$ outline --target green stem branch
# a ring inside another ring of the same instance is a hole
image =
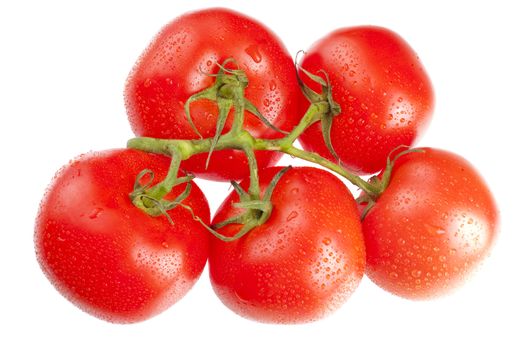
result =
[[[172,157],[170,168],[165,178],[157,184],[149,188],[140,187],[132,193],[136,205],[147,212],[166,214],[164,197],[178,184],[192,180],[189,176],[178,178],[179,168],[182,162],[197,154],[208,153],[207,166],[211,153],[216,150],[235,149],[244,152],[247,158],[250,174],[248,193],[244,193],[246,198],[240,198],[239,207],[246,210],[244,214],[231,219],[227,219],[226,224],[233,222],[244,224],[242,228],[233,238],[223,237],[207,225],[208,230],[214,233],[218,238],[230,240],[241,236],[266,221],[272,210],[271,196],[272,190],[283,173],[283,171],[273,180],[274,184],[267,189],[267,193],[261,199],[257,161],[255,151],[263,150],[280,152],[318,164],[342,176],[361,189],[370,198],[376,198],[384,188],[376,183],[369,183],[346,169],[338,162],[334,162],[315,153],[306,151],[293,146],[293,144],[305,130],[315,123],[321,121],[325,141],[332,153],[337,158],[330,142],[330,129],[332,118],[339,113],[339,106],[333,101],[329,85],[321,77],[310,77],[323,86],[323,93],[315,98],[301,120],[290,133],[278,139],[255,138],[247,131],[243,129],[245,111],[254,115],[267,126],[279,132],[284,132],[272,125],[244,95],[248,80],[245,73],[239,69],[231,70],[224,68],[225,63],[235,62],[231,59],[227,59],[220,68],[214,85],[190,97],[185,105],[185,113],[192,127],[199,135],[190,115],[190,104],[200,99],[207,99],[217,102],[220,111],[215,136],[211,138],[203,138],[191,140],[169,139],[158,139],[146,137],[139,137],[128,140],[128,148],[166,155]],[[232,106],[234,110],[234,118],[229,132],[221,134],[226,120]],[[173,205],[187,206],[181,203],[183,198]]]
[[[160,199],[170,192],[173,187],[181,182],[178,177],[178,174],[181,161],[181,157],[179,151],[173,152],[172,157],[171,163],[167,174],[164,180],[153,186],[146,191],[148,195],[154,198]]]
[[[353,174],[340,165],[333,162],[321,156],[316,153],[304,151],[293,146],[282,151],[294,157],[300,158],[307,161],[318,164],[326,168],[331,170],[347,179],[353,184],[361,189],[365,192],[370,195],[376,195],[378,191],[375,187],[355,174]]]

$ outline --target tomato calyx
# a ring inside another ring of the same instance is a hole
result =
[[[178,153],[174,153],[168,173],[162,181],[152,186],[155,174],[149,169],[143,169],[136,177],[132,192],[129,195],[132,202],[135,206],[151,216],[157,216],[164,215],[173,226],[173,221],[168,213],[169,210],[181,205],[184,200],[190,195],[191,187],[191,182],[195,176],[191,175],[180,177],[178,175],[181,159]],[[178,195],[175,199],[169,200],[164,198],[172,189],[172,188],[186,183],[186,186],[182,193]]]
[[[213,231],[211,231],[215,236],[223,241],[230,241],[237,240],[256,227],[263,225],[269,218],[272,212],[273,206],[271,199],[272,194],[279,180],[291,167],[289,166],[280,170],[273,178],[266,189],[262,199],[254,198],[240,186],[237,182],[233,181],[231,183],[234,189],[238,195],[240,200],[238,203],[234,203],[233,206],[245,210],[240,214],[213,225]],[[228,237],[221,234],[214,230],[230,224],[241,224],[242,228],[232,237]]]
[[[340,163],[340,159],[333,147],[331,139],[331,131],[334,117],[338,116],[341,112],[341,106],[333,99],[332,88],[329,77],[326,71],[322,70],[317,71],[325,76],[323,78],[308,71],[297,64],[297,80],[303,94],[312,103],[318,103],[324,101],[328,103],[328,111],[320,116],[322,135],[326,146],[333,157]],[[299,74],[299,71],[303,72],[308,78],[321,86],[321,93],[316,92],[304,83]]]
[[[385,168],[380,174],[372,176],[368,181],[372,188],[372,191],[362,193],[356,200],[359,205],[363,205],[366,206],[362,209],[361,216],[361,220],[363,221],[367,214],[372,208],[381,195],[388,187],[390,182],[393,169],[396,162],[399,158],[407,154],[417,152],[425,152],[425,150],[418,148],[411,148],[406,145],[401,145],[394,148],[388,155]],[[405,148],[405,150],[401,151],[400,150]]]
[[[234,118],[230,133],[238,133],[242,130],[244,118],[243,109],[257,117],[262,123],[273,130],[286,135],[288,133],[278,128],[268,121],[250,101],[244,97],[244,92],[249,83],[246,73],[238,67],[237,62],[232,58],[227,58],[222,64],[216,63],[219,68],[218,74],[201,73],[215,78],[214,84],[210,87],[200,91],[189,97],[184,106],[185,114],[186,118],[194,132],[203,140],[203,137],[193,122],[190,111],[190,105],[194,102],[205,99],[216,102],[219,111],[217,119],[216,128],[215,132],[206,162],[205,168],[207,168],[212,154],[217,145],[218,140],[223,132],[227,118],[231,109],[234,108]],[[228,64],[237,67],[233,69],[226,68]]]

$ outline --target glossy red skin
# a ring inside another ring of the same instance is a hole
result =
[[[332,145],[344,164],[354,172],[364,174],[371,174],[382,169],[390,152],[399,145],[412,145],[430,121],[434,104],[434,95],[430,80],[415,52],[411,48],[399,35],[385,28],[369,26],[343,28],[331,33],[314,44],[302,59],[301,66],[306,70],[317,74],[320,69],[328,73],[332,87],[334,100],[341,105],[341,114],[334,118],[331,134]],[[321,124],[317,123],[311,127],[299,138],[304,149],[316,152],[329,159],[333,158],[324,142],[321,131]],[[319,90],[318,86],[311,82],[304,75],[304,80],[314,89]],[[303,99],[303,108],[308,108],[308,101]]]
[[[131,150],[112,150],[83,155],[66,166],[57,174],[42,201],[35,229],[35,244],[38,261],[46,275],[60,293],[83,310],[97,317],[112,322],[127,323],[145,320],[163,311],[185,295],[200,275],[207,260],[209,248],[209,235],[200,224],[193,220],[191,214],[182,208],[176,208],[169,213],[176,225],[171,225],[166,217],[150,217],[132,204],[128,195],[132,190],[136,175],[145,168],[154,170],[156,179],[163,179],[169,165],[168,157]],[[194,183],[190,195],[185,201],[207,223],[210,217],[208,203],[199,188]],[[177,186],[170,195],[178,195],[185,186]]]
[[[366,272],[370,279],[387,291],[408,299],[424,299],[440,296],[450,292],[463,282],[488,254],[496,238],[498,226],[498,210],[493,196],[478,172],[464,159],[452,153],[441,150],[425,148],[423,153],[410,153],[402,156],[396,161],[389,186],[362,222],[367,254],[367,265]]]
[[[126,106],[132,129],[136,135],[163,138],[198,139],[184,116],[184,104],[191,95],[212,85],[215,79],[202,73],[217,73],[218,68],[215,64],[231,57],[237,61],[239,68],[245,71],[249,80],[245,95],[269,121],[282,130],[291,130],[300,120],[299,103],[301,95],[296,79],[293,61],[280,39],[262,24],[242,14],[230,10],[215,8],[188,13],[177,18],[162,29],[139,59],[129,76],[125,90]],[[183,167],[198,176],[215,180],[241,179],[249,175],[245,154],[236,150],[224,150],[214,153],[207,171],[205,167],[206,154],[198,155],[184,162]],[[194,122],[203,137],[212,137],[215,133],[217,114],[217,106],[207,100],[192,103],[191,111]],[[268,128],[249,113],[245,113],[245,127],[254,137],[275,138],[284,136]],[[279,152],[257,151],[257,160],[261,167],[275,164],[281,156]],[[230,129],[233,113],[229,114],[224,133]]]
[[[217,295],[225,305],[241,316],[261,322],[276,323],[303,323],[319,319],[341,306],[354,291],[363,276],[365,265],[365,251],[356,204],[352,195],[343,183],[333,175],[320,169],[304,167],[290,169],[282,177],[273,193],[272,200],[274,207],[270,218],[265,224],[254,229],[240,239],[232,242],[223,242],[216,238],[212,239],[209,267],[212,285]],[[222,204],[213,220],[217,223],[240,212],[231,205],[239,200],[237,194],[232,193]],[[262,192],[280,168],[266,168],[261,172]],[[232,236],[239,230],[239,225],[231,225],[219,230],[223,235]],[[249,183],[246,179],[241,185],[246,189]]]

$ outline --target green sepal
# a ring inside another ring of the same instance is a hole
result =
[[[246,110],[255,116],[266,126],[279,133],[286,135],[289,133],[285,131],[284,131],[279,128],[275,126],[259,112],[259,111],[249,100],[245,98],[244,101],[244,106]]]
[[[296,71],[296,77],[301,90],[304,96],[312,103],[320,102],[324,100],[323,95],[316,92],[306,85],[303,81],[299,75],[299,69],[312,80],[317,83],[321,85],[323,91],[323,87],[326,87],[326,82],[320,77],[316,75],[309,72],[303,68],[297,65],[298,69]]]
[[[216,127],[216,131],[211,143],[210,149],[206,161],[205,165],[205,169],[207,169],[209,164],[210,159],[224,128],[229,112],[232,107],[233,103],[231,100],[221,98],[216,102],[218,102],[219,112]]]
[[[250,200],[250,196],[249,195],[237,182],[233,181],[231,181],[231,184],[236,192],[239,196],[241,201],[246,200]]]
[[[321,119],[322,135],[326,146],[333,157],[339,162],[340,160],[339,156],[337,154],[332,145],[331,136],[331,131],[333,119],[332,115],[329,114],[327,115]]]
[[[242,224],[244,220],[244,213],[227,219],[223,221],[212,226],[215,229],[217,229],[225,226],[231,224]]]
[[[287,166],[280,170],[273,178],[267,187],[263,197],[264,202],[265,201],[270,201],[273,192],[277,184],[281,178],[286,172],[292,168],[292,166]]]
[[[130,193],[130,197],[133,199],[134,194],[138,194],[144,192],[144,189],[145,190],[150,187],[153,182],[154,178],[154,173],[152,170],[148,169],[143,169],[136,177],[134,184],[132,193]],[[150,175],[149,179],[145,185],[141,185],[140,182],[145,175]]]
[[[377,190],[379,196],[388,186],[390,182],[393,168],[396,162],[400,157],[409,153],[415,153],[413,152],[422,153],[426,150],[415,148],[411,149],[410,146],[404,145],[400,145],[391,150],[387,158],[385,170],[381,174],[381,179],[378,181]],[[391,161],[392,154],[403,148],[407,148],[407,149],[398,153],[395,155]]]
[[[206,99],[212,101],[217,101],[217,88],[215,84],[211,87],[196,93],[188,98],[184,106],[185,116],[188,122],[195,133],[202,139],[203,137],[201,133],[198,130],[193,121],[191,117],[190,108],[191,103],[199,100]]]

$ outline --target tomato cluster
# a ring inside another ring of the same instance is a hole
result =
[[[182,15],[162,29],[133,67],[125,87],[126,107],[132,129],[141,140],[166,139],[190,140],[181,147],[159,147],[165,152],[176,152],[174,158],[152,153],[154,148],[112,150],[86,154],[72,161],[57,173],[42,201],[36,222],[35,239],[37,258],[45,274],[64,296],[91,315],[116,323],[144,321],[171,306],[188,292],[208,263],[213,290],[227,307],[246,318],[273,323],[300,323],[318,320],[342,305],[354,291],[365,273],[384,290],[409,299],[423,299],[451,292],[488,254],[497,233],[498,208],[481,175],[462,157],[434,148],[409,149],[429,123],[434,105],[432,84],[415,52],[400,36],[385,28],[366,26],[340,29],[319,40],[304,54],[298,68],[278,37],[256,20],[226,9],[208,9]],[[325,170],[310,167],[274,168],[282,152],[299,155],[336,170],[348,178],[379,173],[358,184],[364,192],[357,201],[342,180]],[[240,180],[211,219],[207,199],[188,174],[215,180]],[[216,83],[220,71],[239,75],[244,94],[241,98],[223,85],[217,87],[218,97],[193,98]],[[328,111],[297,134],[304,151],[277,142],[284,134],[293,135],[315,102]],[[251,106],[236,120],[236,110],[222,107],[243,105]],[[220,137],[231,137],[207,157],[207,152]],[[238,238],[247,217],[257,224]],[[243,120],[242,133],[233,133],[237,120]],[[218,122],[222,113],[227,113],[223,122]],[[256,111],[267,120],[264,124]]]

